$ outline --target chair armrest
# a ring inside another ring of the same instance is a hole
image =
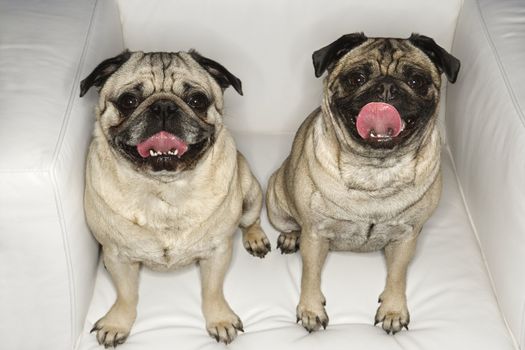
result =
[[[117,7],[113,0],[63,1],[52,0],[43,3],[35,1],[2,2],[0,12],[0,140],[0,276],[0,307],[3,316],[0,320],[0,336],[5,349],[72,349],[81,329],[92,293],[98,257],[98,246],[88,230],[84,220],[83,201],[85,157],[94,121],[95,94],[91,93],[87,98],[79,99],[79,83],[101,60],[123,50],[123,41]]]
[[[453,53],[461,60],[462,66],[458,82],[448,86],[446,119],[447,137],[464,198],[488,268],[502,313],[517,343],[525,345],[524,320],[525,286],[524,260],[525,256],[525,120],[523,107],[525,103],[525,88],[523,84],[525,53],[524,47],[525,33],[519,17],[525,10],[525,3],[516,1],[466,0],[460,17],[453,46]]]

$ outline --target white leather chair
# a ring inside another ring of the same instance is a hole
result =
[[[391,336],[373,324],[377,298],[385,283],[385,263],[381,253],[331,253],[324,270],[323,286],[330,322],[327,330],[309,334],[295,322],[295,308],[299,299],[301,262],[298,254],[285,256],[275,251],[276,233],[263,215],[263,224],[275,250],[263,260],[250,257],[242,247],[239,236],[225,286],[226,297],[244,323],[245,331],[228,347],[232,349],[477,349],[490,350],[525,349],[525,336],[525,85],[525,2],[517,0],[401,0],[397,1],[231,0],[212,1],[198,0],[74,0],[23,1],[0,0],[0,349],[100,349],[89,329],[112,305],[116,293],[108,275],[99,262],[99,249],[85,224],[82,199],[85,157],[94,120],[95,90],[80,100],[79,83],[100,61],[125,49],[151,51],[178,51],[193,48],[223,64],[243,81],[244,98],[229,90],[225,97],[226,122],[263,186],[289,152],[292,138],[301,121],[320,103],[322,81],[314,77],[310,53],[348,32],[363,31],[370,36],[408,37],[412,31],[431,36],[463,62],[457,83],[444,88],[441,112],[446,139],[443,148],[444,189],[440,205],[423,229],[415,258],[409,269],[407,293],[411,319],[410,330]],[[198,270],[193,266],[167,274],[142,269],[138,318],[123,349],[224,349],[207,335],[201,310]]]

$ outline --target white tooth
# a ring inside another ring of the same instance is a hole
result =
[[[175,151],[173,153],[174,155],[178,155],[178,151],[176,148]]]
[[[150,156],[154,156],[155,154],[155,153],[151,148],[149,151]]]

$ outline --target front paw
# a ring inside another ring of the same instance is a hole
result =
[[[329,320],[328,316],[323,305],[323,301],[316,303],[312,303],[300,302],[297,308],[297,323],[301,322],[304,328],[310,333],[319,330],[322,326],[324,330],[327,327]]]
[[[277,248],[281,250],[281,254],[290,254],[294,253],[299,250],[300,244],[300,231],[293,231],[289,232],[284,232],[279,235],[277,244]]]
[[[374,326],[382,322],[382,328],[388,334],[394,334],[400,331],[404,328],[408,329],[408,325],[410,321],[410,317],[406,303],[406,298],[403,296],[390,296],[383,293],[379,299],[380,305],[376,313]]]
[[[232,342],[236,337],[238,331],[244,332],[242,321],[240,319],[236,314],[231,311],[225,313],[222,315],[218,315],[207,318],[207,330],[210,336],[218,342],[223,342],[224,344],[228,344]]]
[[[246,229],[243,235],[243,244],[246,250],[252,255],[260,258],[264,258],[267,253],[271,251],[271,245],[266,235],[262,230],[259,224],[255,224]]]
[[[136,312],[123,307],[113,307],[106,315],[97,321],[91,330],[91,333],[96,331],[96,336],[98,343],[106,348],[111,347],[115,347],[125,342],[130,332],[130,330],[134,322],[136,316]]]

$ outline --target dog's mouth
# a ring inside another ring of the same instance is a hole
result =
[[[404,129],[405,125],[399,113],[395,107],[389,104],[381,102],[371,102],[362,107],[356,119],[356,126],[359,136],[364,139],[379,142],[388,141],[398,136]]]
[[[172,156],[180,159],[185,154],[189,147],[185,141],[174,135],[166,131],[160,131],[140,143],[136,147],[137,151],[142,158],[157,157],[168,157]]]
[[[213,142],[213,136],[204,138],[194,143],[190,143],[175,135],[167,131],[160,131],[148,137],[136,145],[132,145],[125,143],[120,143],[116,142],[117,146],[121,153],[132,162],[140,167],[152,170],[155,172],[162,171],[181,171],[193,168],[209,147]]]
[[[348,126],[350,132],[359,140],[373,148],[390,149],[398,145],[410,134],[414,124],[413,118],[409,117],[402,118],[398,110],[393,105],[382,102],[369,102],[360,109],[358,113],[349,117],[346,121],[352,124]]]

